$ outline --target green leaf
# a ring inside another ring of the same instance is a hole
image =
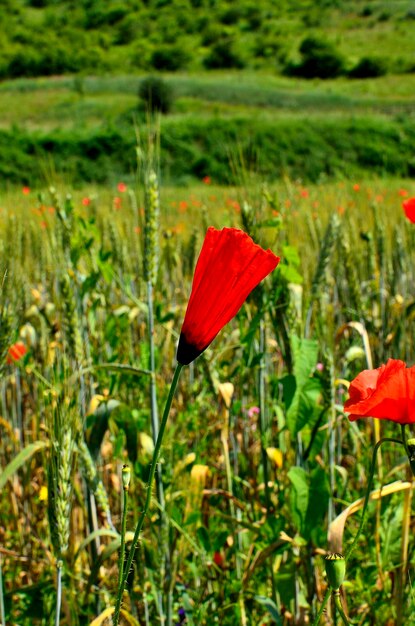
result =
[[[300,467],[292,467],[288,473],[288,477],[292,484],[292,489],[290,493],[290,500],[292,517],[298,531],[302,536],[304,531],[307,512],[309,504],[309,486],[306,473],[304,469]]]
[[[211,545],[209,535],[207,530],[204,526],[200,526],[197,530],[196,532],[198,539],[200,542],[205,552],[210,553],[211,551]]]
[[[293,374],[295,378],[295,392],[292,398],[285,398],[287,425],[292,435],[296,435],[305,423],[303,414],[299,420],[300,404],[303,401],[305,407],[309,406],[316,388],[310,385],[310,377],[316,366],[318,355],[318,345],[317,341],[309,339],[301,339],[292,334],[291,338],[293,362]],[[312,396],[303,397],[310,393]]]
[[[37,452],[44,448],[48,446],[47,442],[41,441],[37,441],[30,444],[20,451],[14,459],[8,464],[4,470],[0,475],[0,491],[4,487],[7,482],[16,471],[28,460]]]
[[[306,425],[312,426],[320,414],[322,407],[322,387],[321,382],[317,379],[309,378],[303,386],[298,395],[297,413],[296,420],[296,433],[302,430]]]
[[[272,599],[262,596],[256,595],[255,600],[265,608],[269,613],[278,626],[282,626],[283,624],[281,617],[277,607]]]
[[[309,499],[303,536],[307,539],[317,534],[320,528],[324,532],[325,528],[323,522],[327,511],[330,493],[327,474],[322,467],[318,466],[311,472],[309,479]]]

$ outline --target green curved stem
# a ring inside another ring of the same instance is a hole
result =
[[[113,626],[118,626],[119,618],[121,607],[123,593],[132,564],[140,534],[151,502],[152,486],[154,479],[162,442],[165,429],[172,402],[183,365],[178,363],[176,367],[164,410],[157,438],[152,460],[150,472],[146,489],[147,490],[144,508],[141,514],[135,530],[134,536],[130,547],[128,559],[123,572],[121,585],[118,591],[113,619]]]
[[[346,561],[350,558],[351,554],[355,547],[359,539],[364,526],[367,509],[368,505],[373,482],[374,475],[376,464],[376,459],[377,453],[380,447],[383,443],[388,442],[398,443],[402,445],[405,445],[403,441],[395,438],[381,438],[376,444],[373,451],[371,464],[369,474],[369,478],[366,491],[360,523],[355,537],[351,545],[345,554]]]
[[[334,602],[336,607],[345,626],[350,626],[349,622],[343,610],[342,603],[341,605],[340,593],[339,591],[335,591],[333,592]]]
[[[319,623],[324,610],[326,605],[331,597],[332,589],[330,586],[327,589],[321,605],[317,615],[314,621],[313,622],[312,626],[318,626]]]

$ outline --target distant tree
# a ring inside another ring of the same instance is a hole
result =
[[[344,74],[345,70],[345,65],[343,57],[330,42],[313,36],[305,38],[302,42],[299,49],[302,58],[299,64],[295,64],[291,63],[286,66],[285,71],[286,74],[300,76],[306,78],[320,78],[324,79],[333,78]]]
[[[358,63],[350,70],[349,75],[352,78],[373,78],[382,76],[387,73],[387,67],[386,63],[384,59],[379,57],[362,57]]]
[[[150,112],[159,112],[165,114],[170,111],[174,100],[172,88],[170,86],[166,81],[159,77],[153,76],[149,76],[142,80],[139,86],[138,94],[140,99],[145,105]]]
[[[232,68],[241,69],[245,66],[245,62],[234,49],[233,41],[230,37],[219,41],[212,45],[210,52],[203,62],[205,67],[208,69],[217,69]]]

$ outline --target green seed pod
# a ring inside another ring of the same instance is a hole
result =
[[[342,584],[344,580],[346,568],[346,563],[345,559],[343,555],[339,553],[330,553],[325,556],[325,565],[327,577],[330,585],[335,591],[339,589]]]
[[[414,476],[415,476],[415,438],[411,438],[407,440],[407,442],[408,456],[411,469]]]

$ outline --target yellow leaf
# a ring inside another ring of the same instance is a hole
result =
[[[229,408],[231,404],[232,399],[234,392],[234,386],[233,384],[229,382],[224,382],[226,383],[221,383],[218,385],[218,389],[221,396],[224,401],[226,407]]]

